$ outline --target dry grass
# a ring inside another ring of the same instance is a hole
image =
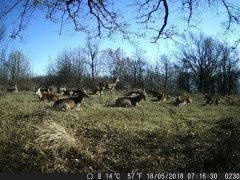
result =
[[[141,101],[138,108],[118,108],[110,106],[124,93],[119,92],[112,95],[105,95],[100,99],[96,96],[92,96],[84,102],[79,111],[71,111],[65,112],[53,111],[50,103],[39,103],[37,97],[31,92],[8,93],[0,95],[0,144],[0,172],[87,172],[91,171],[118,172],[161,172],[192,171],[196,172],[201,171],[240,171],[240,150],[239,146],[240,136],[240,123],[239,116],[240,96],[225,97],[220,106],[201,106],[204,102],[203,97],[193,96],[193,104],[178,107],[174,106],[174,98],[167,102],[153,103],[150,96],[145,101]]]

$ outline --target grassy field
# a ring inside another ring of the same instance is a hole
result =
[[[39,103],[33,92],[20,92],[16,93],[0,93],[0,172],[94,172],[98,171],[107,172],[214,172],[240,171],[240,96],[224,97],[220,106],[202,106],[204,101],[202,96],[193,96],[193,104],[178,107],[173,104],[175,97],[166,102],[153,103],[151,96],[147,96],[147,101],[141,101],[139,107],[133,108],[117,108],[111,106],[122,93],[118,92],[111,96],[104,95],[102,99],[93,95],[84,102],[79,111],[60,112],[52,110],[52,103]]]

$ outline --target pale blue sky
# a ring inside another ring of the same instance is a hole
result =
[[[49,63],[50,58],[53,61],[61,51],[67,48],[84,47],[86,35],[80,32],[69,31],[60,35],[59,34],[60,25],[49,22],[43,19],[40,14],[37,18],[36,16],[30,21],[30,25],[24,33],[25,36],[23,41],[15,40],[9,41],[10,47],[14,49],[19,49],[23,51],[29,58],[32,64],[33,69],[33,73],[38,75],[42,75],[46,73],[46,68]],[[205,35],[214,36],[219,35],[218,38],[228,38],[228,43],[233,43],[236,37],[224,37],[218,33],[222,32],[221,29],[220,22],[221,18],[217,18],[213,16],[210,11],[205,13],[200,17],[204,20],[199,24],[197,29],[202,31]],[[174,43],[170,40],[166,41],[161,39],[158,44],[150,43],[150,40],[143,40],[139,39],[139,47],[146,50],[146,57],[154,61],[159,55],[164,53],[167,54],[171,52],[174,48]],[[130,45],[127,41],[123,41],[121,37],[116,36],[115,40],[102,39],[100,46],[102,50],[108,48],[117,49],[119,46],[127,55],[131,56],[134,50],[134,47]],[[181,26],[181,22],[173,16],[170,16],[169,21],[176,21],[175,25],[179,22],[179,29],[183,30],[187,25]],[[12,30],[7,27],[8,31]]]

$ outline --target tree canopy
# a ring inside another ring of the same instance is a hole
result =
[[[131,39],[133,35],[144,37],[155,43],[162,39],[174,38],[177,33],[178,20],[182,20],[182,22],[186,24],[186,28],[194,26],[198,24],[200,15],[203,14],[207,11],[211,11],[216,16],[224,14],[225,19],[222,20],[223,30],[231,31],[232,32],[238,28],[240,21],[240,5],[237,1],[231,0],[181,0],[177,1],[171,0],[159,0],[155,1],[145,0],[119,1],[121,0],[19,0],[15,1],[9,0],[3,0],[0,10],[0,21],[4,21],[10,15],[15,17],[15,22],[11,35],[12,38],[21,37],[21,34],[30,23],[31,18],[39,11],[41,11],[47,19],[55,23],[60,23],[59,32],[62,32],[66,24],[71,24],[74,30],[78,31],[90,33],[94,36],[105,37],[110,37],[117,33],[121,33],[125,39]],[[170,18],[174,14],[179,17],[177,21],[174,17]],[[131,24],[135,24],[137,28],[131,28]],[[240,36],[236,41],[236,43],[240,43]],[[132,15],[131,19],[127,18],[131,13]]]

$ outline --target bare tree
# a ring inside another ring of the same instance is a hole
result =
[[[97,67],[99,64],[98,60],[99,60],[97,56],[99,54],[99,50],[100,46],[99,45],[99,41],[90,37],[91,36],[88,36],[86,42],[86,52],[88,56],[88,60],[90,61],[85,62],[90,66],[91,72],[91,76],[94,81],[96,75],[97,75],[98,71],[97,73]]]
[[[66,24],[72,24],[76,31],[87,32],[87,33],[92,32],[97,36],[104,36],[111,37],[112,35],[120,32],[124,38],[129,38],[130,35],[135,34],[145,37],[149,37],[152,42],[156,42],[161,38],[172,38],[176,33],[177,22],[181,21],[186,24],[186,28],[197,25],[199,21],[199,16],[207,11],[211,11],[216,15],[220,14],[218,10],[221,10],[221,14],[224,14],[226,18],[222,22],[226,30],[237,30],[240,22],[239,5],[238,1],[222,0],[184,0],[176,1],[158,0],[154,1],[146,0],[138,0],[131,2],[127,1],[121,2],[121,8],[117,1],[111,0],[53,0],[49,1],[43,0],[19,0],[15,1],[3,0],[0,12],[0,20],[1,20],[11,13],[15,15],[17,21],[16,26],[13,27],[12,36],[14,38],[20,35],[21,31],[25,30],[35,12],[39,10],[45,13],[45,17],[49,20],[60,24],[60,34]],[[132,10],[135,22],[129,22],[129,14],[125,15],[126,7],[128,12]],[[134,28],[135,32],[131,32],[127,27],[133,25],[137,24],[140,28]],[[171,20],[171,15],[176,16],[177,17]],[[18,12],[12,13],[14,10]]]
[[[146,51],[140,48],[136,47],[132,59],[132,68],[133,84],[135,87],[139,87],[144,86],[145,83],[144,78],[145,80],[145,75],[146,71],[147,63],[145,59],[145,55]]]
[[[206,37],[201,33],[198,35],[191,33],[190,32],[188,36],[183,36],[183,41],[178,54],[177,53],[177,57],[182,63],[184,68],[191,71],[194,75],[194,80],[198,88],[198,92],[203,92],[204,88],[205,87],[209,87],[209,81],[213,75],[214,70],[216,70],[217,63],[220,57],[221,52],[219,48],[218,47],[219,43],[210,37]]]
[[[164,54],[160,56],[159,61],[158,59],[156,66],[157,64],[160,76],[162,83],[163,84],[161,84],[164,89],[166,89],[170,88],[170,85],[173,73],[173,65],[171,61],[170,62],[170,57]]]
[[[4,25],[2,24],[0,24],[0,79],[1,83],[5,83],[7,79],[7,70],[5,64],[7,60],[7,46],[4,42],[3,44],[5,37],[6,33],[6,29]]]
[[[5,37],[6,33],[6,27],[2,24],[0,24],[0,44],[2,42]]]
[[[6,68],[7,70],[8,76],[8,80],[10,80],[12,82],[16,82],[21,80],[30,78],[31,73],[30,64],[26,56],[21,51],[17,50],[15,51],[10,52],[8,60],[5,63]]]
[[[218,92],[224,95],[233,93],[232,90],[236,89],[237,83],[240,76],[239,61],[240,61],[238,51],[237,53],[236,49],[232,49],[227,43],[225,43],[218,47],[221,49],[221,57],[218,63],[216,78],[217,85],[218,89]]]
[[[59,54],[55,62],[55,71],[58,78],[58,86],[62,85],[67,84],[68,88],[72,83],[72,81],[74,76],[73,72],[73,68],[70,53],[71,53],[70,50],[65,49]]]
[[[62,86],[67,85],[67,87],[80,87],[87,75],[87,67],[86,60],[87,58],[85,53],[85,49],[78,47],[79,48],[69,49],[65,49],[61,52],[60,52],[58,56],[55,60],[55,62],[50,61],[47,67],[47,70],[48,82],[45,82],[46,87],[47,86],[51,84],[51,85]]]

